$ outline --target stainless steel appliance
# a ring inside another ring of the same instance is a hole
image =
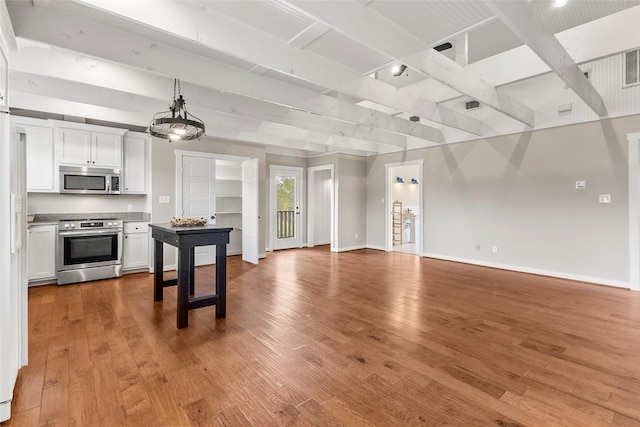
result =
[[[79,194],[120,194],[120,169],[115,169],[95,168],[87,167],[60,166],[60,193]]]
[[[57,265],[58,272],[57,276],[59,285],[107,278],[118,277],[122,276],[123,224],[122,220],[112,219],[102,219],[90,220],[66,220],[60,221],[58,227],[59,245]]]

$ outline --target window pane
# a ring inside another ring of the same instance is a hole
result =
[[[625,67],[625,85],[633,84],[638,82],[638,55],[639,51],[637,50],[635,51],[631,51],[626,53]]]
[[[295,237],[295,188],[296,182],[295,177],[289,176],[279,176],[276,178],[277,186],[277,239],[289,239]]]

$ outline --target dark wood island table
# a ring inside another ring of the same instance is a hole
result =
[[[230,233],[234,228],[218,227],[212,225],[192,226],[173,226],[170,222],[160,224],[150,224],[154,241],[154,301],[163,301],[163,287],[177,285],[177,328],[183,328],[188,326],[188,314],[189,310],[216,305],[216,318],[224,318],[226,314],[226,256]],[[216,294],[189,298],[195,291],[194,259],[195,246],[216,245]],[[178,248],[177,279],[164,280],[163,267],[163,242]]]

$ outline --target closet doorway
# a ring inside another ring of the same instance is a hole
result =
[[[330,245],[330,250],[335,252],[335,231],[336,227],[334,179],[334,164],[320,166],[308,167],[308,205],[307,238],[307,247],[313,247],[319,245]]]
[[[390,164],[386,165],[387,175],[386,181],[387,189],[386,205],[387,218],[386,222],[387,226],[386,247],[387,251],[395,251],[419,255],[423,252],[422,237],[423,207],[422,192],[423,160]]]

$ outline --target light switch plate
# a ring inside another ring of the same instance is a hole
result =
[[[581,190],[586,188],[586,181],[582,180],[583,181],[576,181],[576,189]]]
[[[159,203],[162,204],[169,204],[170,202],[170,196],[159,196]]]

